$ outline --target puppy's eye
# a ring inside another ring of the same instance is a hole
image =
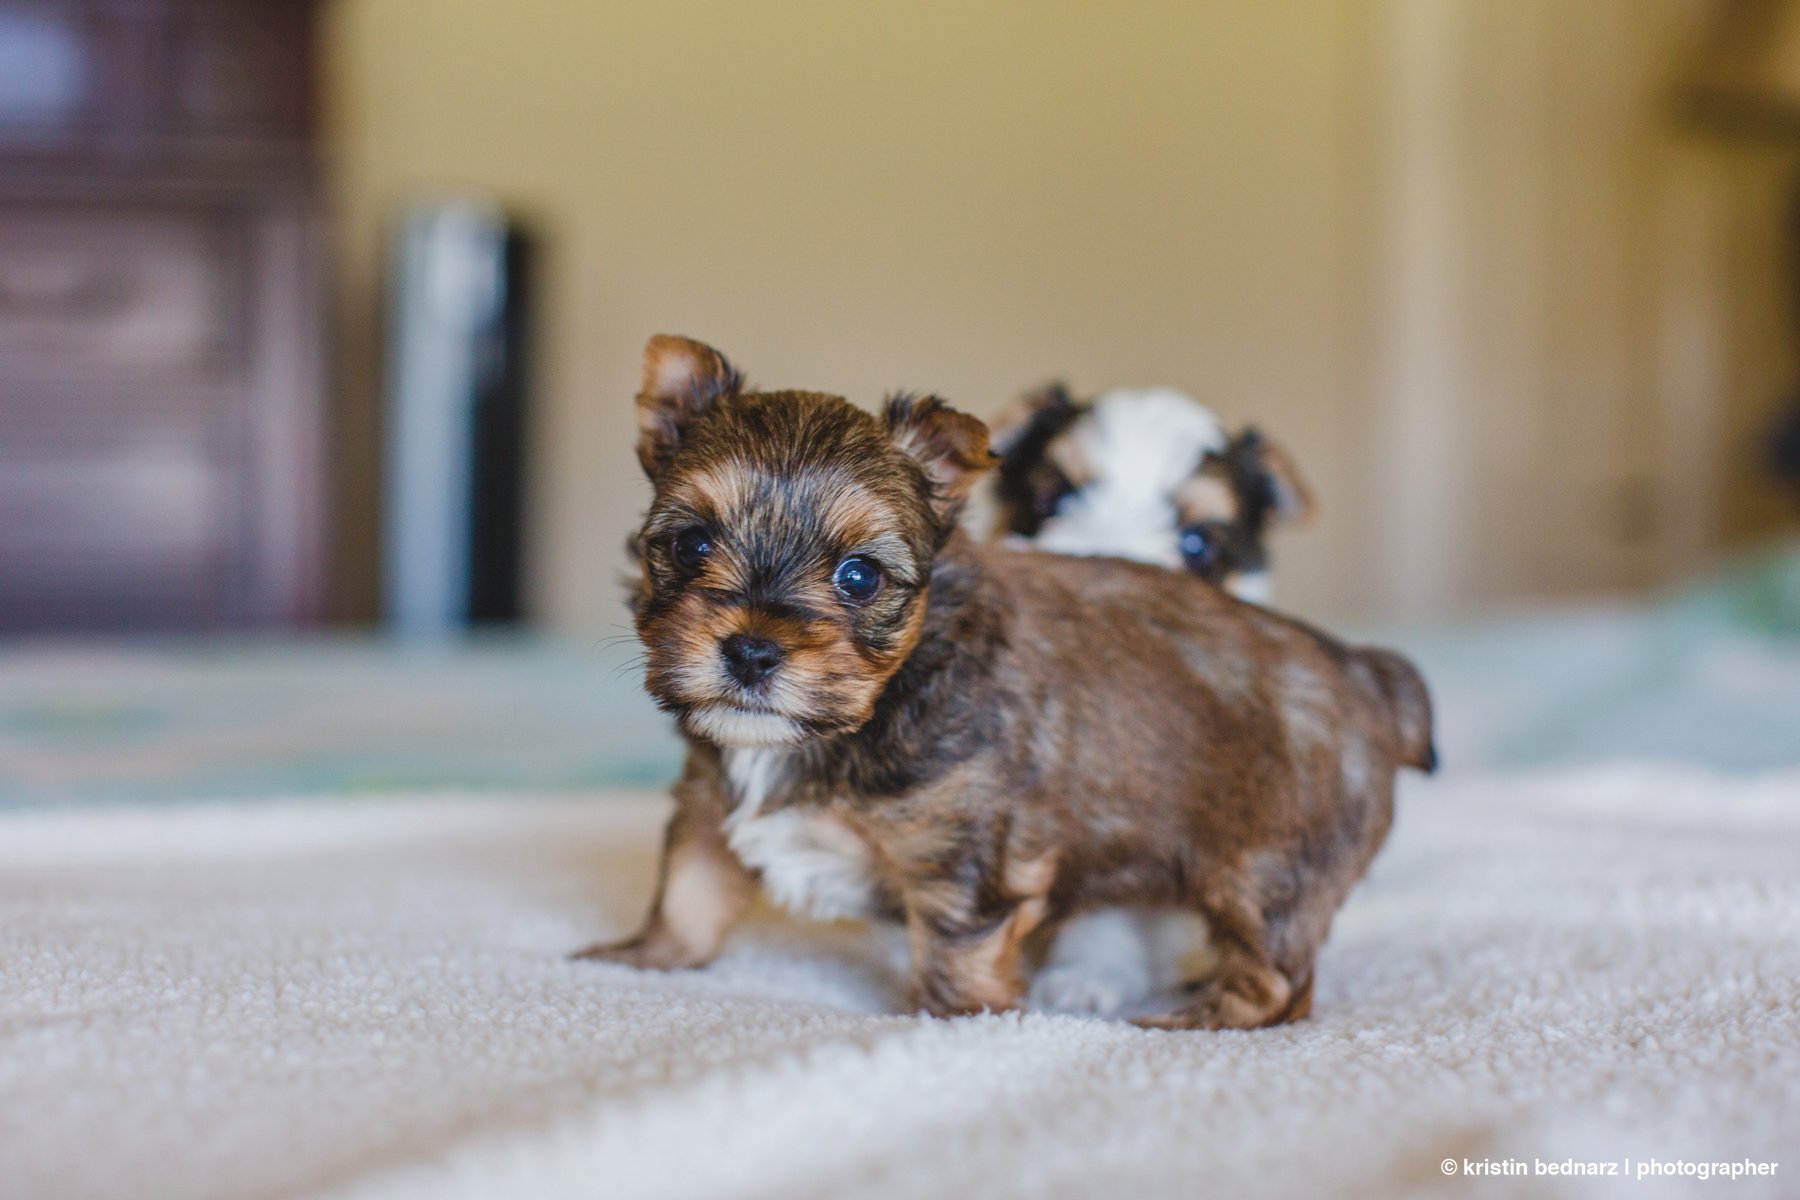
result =
[[[1208,524],[1202,523],[1181,528],[1179,539],[1179,548],[1184,563],[1188,570],[1203,577],[1212,578],[1220,562],[1223,541]]]
[[[709,531],[701,527],[692,527],[677,534],[671,542],[671,554],[675,562],[684,569],[693,570],[702,565],[712,553],[713,547],[712,537]]]
[[[840,563],[834,572],[833,583],[839,594],[852,603],[863,604],[873,599],[882,585],[882,574],[878,565],[870,559],[862,557],[851,557]]]

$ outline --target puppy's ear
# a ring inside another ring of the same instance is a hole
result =
[[[1249,427],[1232,440],[1229,455],[1239,466],[1241,477],[1263,497],[1272,522],[1278,524],[1305,523],[1317,512],[1312,492],[1296,468],[1291,457],[1277,444],[1267,439],[1255,427]]]
[[[646,474],[655,480],[672,458],[686,427],[722,396],[737,394],[743,386],[742,377],[721,353],[698,341],[674,335],[656,335],[645,345],[642,386],[636,400],[639,435],[636,452]]]
[[[989,448],[989,428],[978,419],[949,407],[936,397],[902,394],[890,397],[885,410],[885,425],[894,444],[918,464],[928,485],[930,504],[942,530],[951,527],[979,476],[994,465],[995,457]]]
[[[1000,470],[1003,475],[1027,469],[1042,456],[1051,441],[1072,423],[1084,408],[1075,401],[1066,386],[1059,381],[1048,384],[1024,396],[1006,408],[991,424],[991,447],[1000,457]]]

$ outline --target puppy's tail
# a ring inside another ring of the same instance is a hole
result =
[[[1355,654],[1367,666],[1379,693],[1386,706],[1398,740],[1403,763],[1426,773],[1435,772],[1439,761],[1433,735],[1432,705],[1424,679],[1411,662],[1397,653],[1382,648],[1360,648]]]

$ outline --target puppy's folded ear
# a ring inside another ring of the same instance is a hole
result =
[[[1022,397],[1005,408],[990,424],[992,450],[1000,456],[1002,473],[1029,466],[1042,455],[1051,440],[1065,429],[1084,409],[1073,398],[1065,384],[1052,382]]]
[[[741,375],[720,352],[700,342],[680,336],[656,335],[645,345],[642,388],[636,399],[639,434],[637,453],[645,473],[654,480],[671,460],[686,427],[721,397],[738,393],[744,384]]]
[[[1297,470],[1291,457],[1277,444],[1267,439],[1254,426],[1245,429],[1232,440],[1229,454],[1248,478],[1265,496],[1270,516],[1275,523],[1304,523],[1316,513],[1316,504],[1311,490]]]
[[[996,460],[989,448],[989,430],[981,420],[953,409],[935,397],[900,394],[888,399],[884,421],[894,444],[919,465],[929,489],[929,499],[941,529],[948,529],[954,522],[979,476],[994,465]]]

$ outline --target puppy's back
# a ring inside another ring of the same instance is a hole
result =
[[[1423,679],[1409,661],[1390,650],[1349,646],[1293,618],[1243,601],[1191,575],[1118,559],[1068,557],[1029,550],[989,549],[990,566],[1011,595],[1018,637],[1069,675],[1130,673],[1141,692],[1122,701],[1141,716],[1148,707],[1168,716],[1170,707],[1217,727],[1219,738],[1268,742],[1265,749],[1301,758],[1323,750],[1340,751],[1348,738],[1385,757],[1389,770],[1402,765],[1430,771],[1435,765],[1430,701]],[[1143,732],[1153,735],[1165,722],[1157,718]]]

